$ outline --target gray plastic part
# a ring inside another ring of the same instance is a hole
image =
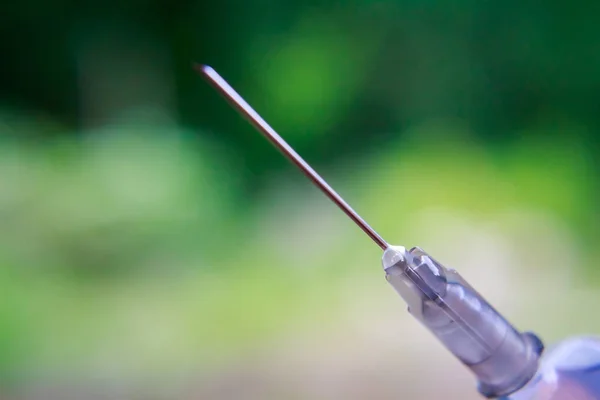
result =
[[[505,396],[520,389],[534,376],[538,368],[538,361],[544,346],[537,336],[531,333],[520,333],[454,270],[445,268],[419,248],[414,248],[409,251],[399,246],[390,246],[384,253],[382,261],[387,280],[408,304],[409,312],[434,334],[443,345],[474,373],[478,380],[479,392],[488,398]]]

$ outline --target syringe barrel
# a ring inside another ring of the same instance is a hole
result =
[[[476,375],[479,382],[479,390],[485,397],[498,397],[507,395],[519,389],[531,379],[537,371],[539,358],[544,346],[535,334],[519,332],[455,271],[444,267],[419,248],[414,248],[409,251],[400,246],[391,246],[384,252],[383,265],[387,280],[408,304],[409,312],[434,334],[442,343],[451,352]]]

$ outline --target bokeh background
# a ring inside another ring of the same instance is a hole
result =
[[[193,61],[211,64],[392,244],[419,245],[447,265],[455,267],[519,328],[537,331],[549,344],[574,334],[600,333],[600,320],[595,316],[600,299],[599,239],[600,5],[591,1],[360,1],[110,0],[93,2],[23,0],[4,3],[0,15],[0,399],[478,399],[472,377],[406,312],[404,303],[385,282],[380,266],[380,250],[241,118],[190,68]]]

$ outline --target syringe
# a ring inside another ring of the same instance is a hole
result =
[[[554,350],[541,357],[544,347],[540,339],[533,333],[518,331],[454,270],[446,268],[418,247],[407,250],[403,247],[390,245],[346,203],[340,195],[305,161],[283,139],[215,70],[207,66],[195,65],[195,69],[229,100],[232,105],[255,126],[258,130],[294,164],[383,250],[382,262],[386,279],[407,303],[409,312],[434,334],[442,344],[464,364],[477,377],[479,393],[489,398],[552,400],[566,399],[573,400],[600,399],[600,341],[592,338],[576,338],[565,341],[556,346]]]

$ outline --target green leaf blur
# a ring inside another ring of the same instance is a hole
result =
[[[405,305],[384,282],[379,249],[303,177],[190,68],[193,61],[213,65],[390,243],[421,246],[446,265],[456,268],[520,328],[539,332],[549,342],[569,335],[600,332],[588,309],[600,299],[598,256],[598,150],[600,62],[597,6],[585,3],[483,2],[293,2],[108,1],[83,6],[75,3],[17,2],[7,4],[1,33],[3,68],[0,122],[0,399],[94,398],[98,392],[122,399],[353,398],[479,398],[463,372],[405,312]],[[415,373],[425,367],[434,375],[448,374],[455,383],[440,388]]]

